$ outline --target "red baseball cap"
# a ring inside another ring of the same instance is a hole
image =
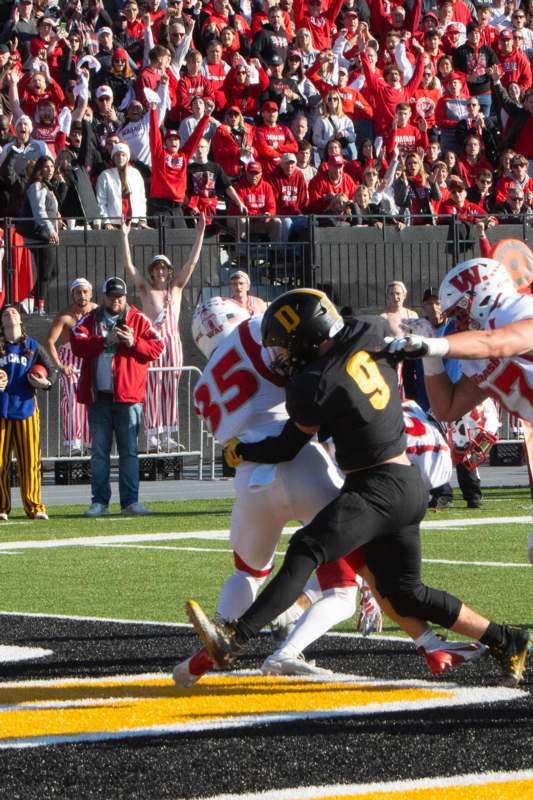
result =
[[[344,166],[344,158],[340,155],[331,155],[328,159],[328,165],[343,166]]]
[[[174,138],[180,138],[178,130],[173,128],[168,128],[165,133],[165,139]]]
[[[279,109],[278,104],[273,101],[265,101],[261,107],[261,111],[269,110],[272,111],[279,111]]]
[[[454,80],[456,80],[462,83],[464,82],[464,77],[461,73],[454,71],[453,70],[448,76],[446,80],[448,83]]]
[[[262,167],[260,163],[256,161],[252,161],[247,164],[246,168],[245,168],[247,173],[248,172],[257,174],[262,173]]]
[[[453,34],[459,34],[462,32],[462,28],[459,26],[454,24],[450,24],[446,29],[446,33]]]
[[[513,39],[513,35],[512,31],[508,29],[505,29],[500,32],[499,37],[500,39],[504,40],[508,40]]]
[[[241,113],[241,111],[239,107],[235,105],[229,105],[224,109],[224,113],[226,114],[233,111],[239,114]]]

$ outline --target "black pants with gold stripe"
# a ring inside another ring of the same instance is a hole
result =
[[[0,513],[10,514],[11,506],[10,470],[13,448],[15,448],[20,484],[21,497],[26,514],[32,519],[38,511],[45,511],[45,507],[41,501],[41,458],[40,435],[40,415],[37,406],[34,414],[27,419],[21,420],[0,418]]]

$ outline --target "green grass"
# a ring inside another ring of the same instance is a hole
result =
[[[185,622],[184,602],[194,596],[209,610],[214,611],[220,585],[234,568],[228,542],[191,538],[182,540],[143,542],[141,547],[79,545],[62,547],[13,550],[14,556],[0,551],[0,609],[7,611]],[[157,513],[146,518],[122,518],[117,514],[109,518],[92,520],[82,517],[86,506],[50,508],[51,521],[37,523],[27,520],[21,511],[15,511],[10,519],[18,524],[0,526],[0,543],[92,536],[229,529],[231,504],[229,500],[192,501],[150,504]],[[424,578],[427,583],[456,594],[485,614],[498,620],[533,626],[533,583],[529,567],[487,567],[447,564],[424,564]],[[451,529],[431,529],[422,532],[423,554],[424,559],[439,559],[527,564],[527,541],[530,525],[500,524]],[[484,508],[480,511],[466,510],[464,502],[457,500],[455,508],[437,514],[429,513],[426,521],[529,515],[531,503],[527,489],[486,490]],[[353,621],[347,621],[340,629],[353,630]],[[288,538],[282,537],[279,551],[286,549]],[[390,623],[385,630],[397,634],[396,628]]]

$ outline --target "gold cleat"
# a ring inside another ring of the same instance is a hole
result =
[[[192,599],[186,602],[186,612],[197,634],[207,650],[210,657],[219,669],[228,668],[245,647],[236,642],[236,629],[234,623],[218,623],[209,619],[199,604]]]

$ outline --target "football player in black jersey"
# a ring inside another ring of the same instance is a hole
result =
[[[426,511],[428,498],[417,468],[408,460],[401,405],[397,384],[396,359],[387,352],[383,339],[390,333],[386,321],[377,317],[359,317],[345,322],[324,292],[298,288],[279,297],[267,308],[262,321],[263,344],[270,349],[273,365],[290,376],[286,389],[286,402],[289,419],[280,435],[250,445],[234,440],[226,444],[227,459],[234,465],[244,460],[270,464],[290,460],[316,432],[325,430],[332,437],[339,466],[347,476],[340,495],[292,537],[281,569],[240,619],[224,625],[211,622],[195,601],[189,601],[186,611],[215,664],[226,668],[260,629],[292,604],[300,594],[310,574],[321,564],[333,561],[358,548],[363,548],[368,569],[373,573],[378,592],[398,614],[430,621],[482,642],[500,662],[505,683],[515,686],[523,676],[528,646],[528,632],[491,622],[447,592],[431,588],[422,583],[419,525]]]

